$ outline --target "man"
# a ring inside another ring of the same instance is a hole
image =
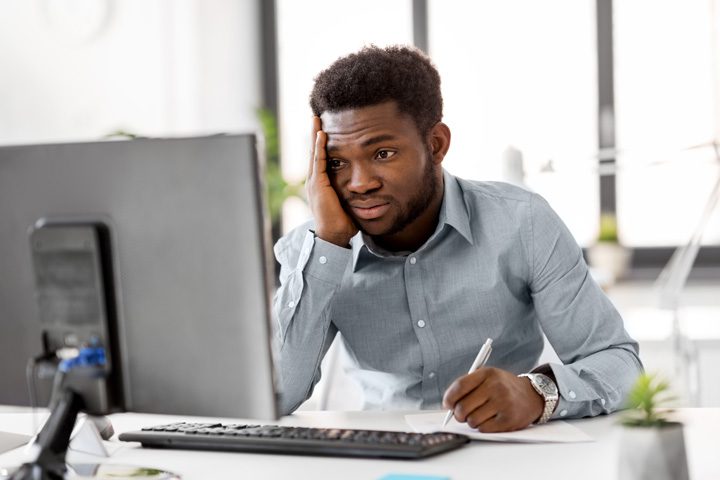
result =
[[[281,266],[281,285],[274,302],[278,331],[282,413],[292,412],[309,396],[320,377],[319,364],[338,331],[357,367],[355,374],[364,391],[366,408],[452,408],[457,421],[486,432],[516,430],[554,418],[581,417],[611,412],[621,406],[631,385],[642,368],[636,343],[629,337],[616,310],[588,274],[580,249],[565,226],[540,196],[516,187],[496,182],[472,182],[453,177],[441,168],[450,144],[450,129],[443,123],[439,75],[427,57],[415,49],[370,47],[338,60],[317,77],[310,101],[313,112],[313,150],[308,171],[307,195],[315,219],[278,241],[274,251]],[[486,338],[494,338],[493,351],[487,366],[465,374]],[[535,367],[543,346],[543,331],[564,363]]]

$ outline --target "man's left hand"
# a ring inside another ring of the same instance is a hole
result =
[[[511,373],[497,368],[482,367],[477,370],[454,381],[446,390],[443,400],[443,407],[454,410],[454,417],[460,424],[464,422],[482,432],[498,432],[518,430],[525,428],[538,419],[544,410],[544,399],[533,388],[528,378],[518,377]]]

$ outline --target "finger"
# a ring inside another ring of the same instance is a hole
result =
[[[506,432],[519,430],[527,427],[530,424],[521,424],[508,415],[500,408],[495,414],[495,415],[480,423],[477,429],[482,432],[487,433]]]
[[[453,409],[457,403],[459,401],[469,393],[481,385],[486,380],[488,373],[488,369],[484,368],[481,368],[473,372],[457,379],[448,387],[443,397],[443,404],[444,408]]]
[[[315,151],[314,158],[313,175],[321,175],[326,173],[327,164],[326,151],[325,147],[327,139],[327,134],[321,130],[316,133]]]
[[[490,400],[491,393],[488,388],[482,388],[487,384],[483,384],[470,392],[456,403],[453,410],[454,416],[457,421],[461,423],[466,422],[467,417]]]
[[[312,175],[315,162],[315,154],[316,148],[315,148],[317,137],[317,132],[321,130],[321,119],[317,116],[313,116],[312,127],[312,133],[310,145],[311,145],[309,164],[307,177],[310,178]]]
[[[497,417],[499,413],[496,403],[492,401],[488,401],[473,411],[466,417],[465,422],[470,427],[485,432],[490,431],[485,429],[490,425],[488,423]]]

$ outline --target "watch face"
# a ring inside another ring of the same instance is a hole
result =
[[[539,374],[535,376],[536,383],[541,389],[544,393],[551,395],[557,394],[557,388],[554,382],[547,376],[542,374]]]

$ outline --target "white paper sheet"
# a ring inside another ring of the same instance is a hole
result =
[[[443,431],[463,434],[475,440],[503,442],[549,443],[553,442],[558,443],[587,442],[595,440],[575,426],[560,420],[553,420],[543,425],[531,426],[523,430],[511,432],[497,433],[482,433],[471,428],[465,423],[460,424],[453,417],[445,427],[441,429],[446,411],[434,411],[426,413],[406,415],[405,419],[408,424],[415,432],[424,433]]]

